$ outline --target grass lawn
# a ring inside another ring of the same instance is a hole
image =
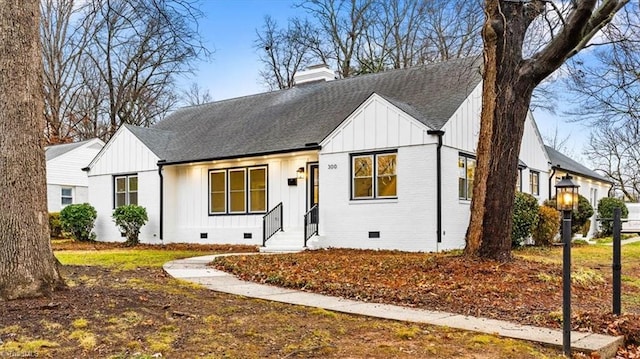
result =
[[[347,315],[323,310],[250,299],[210,291],[188,283],[169,278],[160,267],[165,260],[223,252],[245,251],[253,249],[233,246],[166,246],[162,248],[122,248],[117,245],[95,245],[55,243],[56,255],[64,265],[62,271],[69,289],[54,293],[51,297],[10,301],[0,306],[0,357],[36,356],[47,358],[150,358],[159,356],[173,358],[466,358],[559,358],[559,351],[530,343],[500,338],[488,335],[436,327]]]

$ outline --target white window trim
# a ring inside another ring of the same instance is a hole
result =
[[[70,204],[73,204],[74,202],[74,188],[72,187],[61,187],[60,194],[61,202],[61,206],[64,207]],[[71,203],[66,204],[62,202],[64,198],[69,198],[71,199]],[[70,191],[70,196],[65,196],[63,193],[63,192],[66,188],[67,189]]]

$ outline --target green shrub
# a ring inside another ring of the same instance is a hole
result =
[[[594,212],[593,208],[590,203],[588,199],[581,195],[579,195],[578,209],[572,212],[572,235],[579,233],[582,233],[583,229],[587,221],[593,216]]]
[[[556,236],[559,232],[560,220],[560,213],[555,208],[543,205],[538,208],[538,222],[532,231],[532,235],[536,245],[544,246],[548,246],[552,244]]]
[[[622,200],[615,198],[606,197],[601,199],[598,203],[598,217],[605,219],[600,221],[601,227],[601,235],[604,236],[612,235],[614,208],[621,208],[621,218],[628,218],[628,210],[625,204]]]
[[[572,232],[572,236],[578,233],[583,233],[583,229],[587,221],[593,216],[594,212],[593,208],[589,202],[589,200],[582,195],[578,195],[579,199],[578,205],[578,209],[572,211],[572,224],[571,228]],[[551,199],[544,202],[544,205],[554,208],[556,208],[556,202],[555,197]]]
[[[126,243],[130,246],[133,246],[139,243],[139,235],[141,227],[148,221],[147,213],[145,207],[134,205],[127,205],[116,208],[114,211],[112,217],[122,233],[124,233],[127,239]]]
[[[523,245],[524,241],[531,233],[533,229],[538,224],[538,202],[536,198],[530,194],[519,192],[517,192],[514,202],[513,224],[512,233],[512,246],[519,246]]]
[[[95,235],[92,231],[97,214],[96,210],[89,203],[84,203],[82,204],[74,204],[66,206],[60,213],[60,219],[62,223],[63,230],[68,231],[75,240],[82,241],[92,241],[95,239]]]
[[[49,215],[50,239],[58,238],[62,238],[63,232],[62,224],[60,218],[60,213],[58,212],[50,212]]]

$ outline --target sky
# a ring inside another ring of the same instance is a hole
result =
[[[289,18],[304,15],[304,11],[294,6],[295,1],[287,0],[203,0],[202,10],[205,16],[200,22],[200,32],[204,39],[206,46],[214,51],[210,61],[198,63],[194,78],[181,80],[181,87],[186,88],[195,81],[202,89],[208,90],[214,101],[254,94],[267,91],[267,87],[260,83],[259,72],[262,67],[258,60],[258,50],[253,47],[257,31],[262,25],[267,14],[275,19],[279,25],[284,26]],[[543,137],[553,135],[557,126],[559,138],[569,137],[566,146],[566,154],[586,164],[588,160],[582,155],[583,149],[588,141],[589,130],[585,125],[577,123],[568,123],[559,115],[555,115],[543,110],[535,110],[534,115],[539,129]]]

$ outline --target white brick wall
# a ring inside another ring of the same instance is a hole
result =
[[[398,198],[386,200],[350,200],[350,157],[348,153],[324,154],[320,155],[321,182],[322,188],[320,192],[320,246],[380,249],[394,249],[412,251],[436,251],[436,145],[424,145],[398,148],[397,162],[397,186]],[[380,231],[380,238],[376,239],[368,238],[368,231]],[[336,165],[334,169],[329,170],[329,165]]]

